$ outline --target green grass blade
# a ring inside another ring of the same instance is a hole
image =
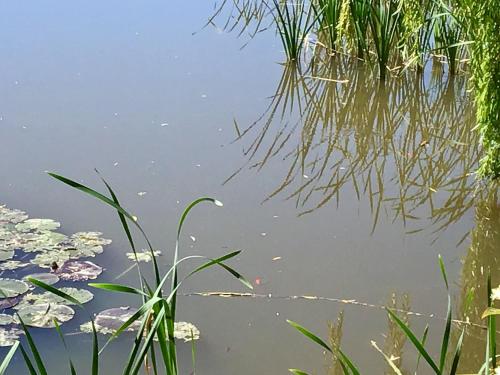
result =
[[[88,283],[88,285],[95,288],[102,289],[115,292],[127,293],[139,295],[147,297],[149,297],[147,294],[135,288],[124,285],[111,283]]]
[[[225,255],[219,258],[213,259],[208,262],[197,268],[188,275],[188,277],[193,275],[205,269],[215,265],[219,265],[220,266],[230,273],[249,289],[253,289],[252,284],[247,280],[239,273],[233,269],[222,262],[229,259],[234,257],[241,253],[241,250],[240,250]]]
[[[17,318],[18,318],[25,333],[28,343],[29,346],[34,358],[36,366],[37,367],[40,374],[41,375],[48,375],[44,364],[39,352],[29,331],[27,327],[19,315],[20,314],[17,314]]]
[[[33,284],[41,288],[62,298],[79,306],[83,306],[83,304],[75,298],[63,292],[58,289],[39,280],[35,279],[31,277],[28,277],[27,280]]]
[[[5,372],[10,363],[11,360],[20,344],[20,342],[18,341],[14,343],[14,344],[10,349],[6,356],[4,358],[0,366],[0,375],[4,375]]]
[[[389,314],[410,340],[418,351],[430,366],[436,373],[436,374],[440,374],[440,370],[422,344],[406,324],[402,321],[399,318],[396,314],[389,309],[387,310]]]
[[[165,314],[165,309],[162,308],[158,315],[155,318],[154,324],[152,326],[145,340],[142,348],[139,354],[134,367],[131,373],[133,375],[137,375],[141,369],[142,363],[149,349],[150,345],[152,345],[153,339],[155,336]]]
[[[38,375],[32,362],[28,354],[22,345],[20,345],[21,352],[26,365],[30,374],[31,375]]]
[[[447,314],[445,330],[443,336],[442,345],[441,343],[440,365],[440,372],[442,373],[443,372],[446,360],[446,356],[448,351],[449,342],[451,331],[452,313],[451,302],[451,298],[449,294],[448,295],[448,301]]]
[[[458,341],[453,360],[452,365],[450,372],[450,375],[456,375],[458,370],[458,366],[461,353],[461,352],[465,330],[462,330],[461,336],[460,337]]]
[[[288,371],[296,375],[309,375],[309,374],[303,371],[296,369],[289,369]]]
[[[92,375],[98,375],[99,371],[99,347],[97,333],[94,320],[92,318],[91,320],[92,332],[93,336],[92,347],[92,366],[91,371]]]
[[[331,348],[320,338],[299,324],[295,322],[290,320],[286,320],[289,324],[300,332],[305,336],[311,340],[315,342],[331,353],[334,354]]]
[[[438,255],[440,269],[444,280],[445,281],[446,289],[449,290],[449,286],[448,282],[447,275],[443,259],[441,256],[442,255]]]
[[[70,355],[69,354],[69,350],[63,334],[58,323],[56,319],[53,320],[53,321],[55,325],[55,328],[62,342],[66,352],[68,355],[69,364],[71,375],[77,375],[77,373],[73,363]]]
[[[337,348],[336,351],[337,351],[339,355],[352,372],[353,375],[360,375],[360,372],[347,355],[339,348]]]

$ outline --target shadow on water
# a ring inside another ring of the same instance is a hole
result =
[[[295,203],[300,215],[308,214],[331,203],[338,206],[341,202],[343,190],[349,188],[354,190],[358,200],[367,198],[372,212],[374,232],[380,215],[385,212],[395,222],[400,220],[409,234],[427,229],[418,223],[420,219],[431,220],[430,231],[435,234],[456,222],[473,206],[475,195],[479,193],[473,173],[480,157],[478,133],[473,131],[474,121],[473,104],[467,92],[467,77],[444,78],[439,72],[417,77],[412,71],[382,85],[366,67],[359,66],[351,60],[338,58],[321,64],[313,63],[305,69],[293,64],[284,65],[282,77],[267,109],[254,123],[242,130],[237,124],[237,141],[244,144],[245,165],[228,178],[226,183],[246,168],[261,170],[275,160],[287,165],[281,182],[263,201],[280,196]]]

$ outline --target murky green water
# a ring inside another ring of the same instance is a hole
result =
[[[370,344],[370,340],[401,353],[401,338],[388,324],[386,314],[379,308],[395,298],[399,307],[426,315],[411,317],[412,326],[421,332],[428,321],[431,325],[429,344],[437,353],[446,307],[446,295],[436,257],[442,253],[452,282],[456,318],[478,322],[484,306],[484,271],[490,266],[494,282],[499,284],[498,259],[500,212],[496,187],[487,191],[476,185],[472,174],[480,157],[477,134],[473,130],[473,108],[464,77],[449,79],[442,73],[428,69],[421,80],[410,73],[381,86],[368,68],[343,59],[309,68],[279,65],[283,58],[279,41],[271,30],[261,32],[247,44],[253,29],[230,32],[211,26],[200,30],[214,11],[213,3],[197,1],[146,2],[110,1],[102,3],[45,1],[29,4],[8,2],[1,13],[0,74],[0,203],[27,211],[32,216],[60,220],[62,233],[98,230],[114,242],[93,260],[106,268],[99,281],[112,281],[130,266],[127,243],[114,212],[48,177],[43,171],[53,170],[98,188],[101,184],[93,169],[98,168],[116,188],[124,205],[141,218],[155,244],[162,250],[161,264],[167,267],[175,239],[175,225],[184,205],[198,196],[211,195],[224,202],[224,209],[201,208],[190,218],[183,242],[183,254],[221,255],[232,249],[245,249],[233,265],[255,284],[256,298],[201,297],[186,294],[211,291],[245,291],[222,271],[209,272],[186,283],[180,302],[180,318],[195,323],[202,333],[197,345],[197,374],[286,374],[289,367],[300,367],[320,374],[328,372],[329,359],[285,323],[292,318],[327,338],[329,325],[343,312],[342,346],[366,373],[382,373],[387,366]],[[76,333],[86,317],[79,314],[64,326],[78,366],[88,367],[91,337]],[[36,330],[35,339],[42,343],[53,374],[67,374],[65,355],[54,332]],[[463,359],[463,372],[476,370],[483,357],[482,330],[470,327]],[[120,359],[127,357],[129,336],[109,347],[103,355],[104,374],[121,373]],[[88,308],[95,313],[109,307],[133,306],[138,302],[126,296],[98,292]],[[184,374],[190,372],[191,345],[179,345]],[[402,367],[412,373],[417,354],[409,348],[402,358]],[[9,374],[27,373],[19,353]],[[119,282],[136,283],[135,273],[126,273]],[[300,299],[288,296],[322,296],[333,300]],[[467,292],[474,288],[477,297],[467,306]],[[215,24],[225,24],[222,15]],[[419,373],[428,373],[423,365]]]

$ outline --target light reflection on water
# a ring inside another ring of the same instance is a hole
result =
[[[2,203],[25,210],[34,216],[51,217],[62,222],[64,231],[101,229],[115,243],[98,261],[107,268],[101,281],[111,281],[128,266],[127,245],[114,215],[97,204],[46,179],[42,171],[50,168],[97,186],[92,169],[97,166],[118,190],[123,202],[141,217],[157,245],[168,254],[171,244],[168,227],[172,233],[181,204],[200,195],[215,195],[225,203],[224,211],[198,213],[189,224],[189,233],[197,237],[195,245],[186,240],[184,251],[214,256],[226,252],[227,248],[245,248],[235,267],[252,280],[262,280],[256,291],[263,294],[328,296],[389,305],[393,296],[412,310],[443,316],[446,301],[435,255],[443,252],[458,301],[455,305],[458,318],[479,322],[486,266],[497,272],[498,212],[497,187],[484,188],[475,184],[473,172],[480,156],[473,124],[473,107],[464,76],[452,80],[429,68],[421,80],[410,72],[381,86],[368,69],[343,59],[308,67],[280,66],[273,63],[282,56],[274,33],[261,18],[265,9],[246,7],[258,17],[244,28],[237,17],[221,29],[234,31],[229,35],[208,27],[196,33],[213,12],[212,4],[197,6],[181,1],[157,2],[149,7],[131,2],[111,2],[102,7],[82,2],[67,6],[50,2],[30,7],[10,4],[3,23],[10,40],[1,47],[1,139],[0,160]],[[296,320],[327,337],[327,326],[343,309],[342,344],[364,370],[384,371],[385,364],[370,345],[370,339],[399,356],[402,340],[381,311],[325,302],[181,297],[180,316],[200,327],[202,338],[197,349],[200,374],[285,373],[288,367],[302,367],[322,373],[331,363],[285,324],[284,318]],[[185,292],[203,290],[232,290],[239,287],[217,272],[188,283]],[[470,331],[464,356],[464,371],[475,369],[482,356],[481,332]],[[103,358],[106,374],[117,373],[128,350],[125,340],[112,345]],[[90,308],[94,313],[108,307],[135,304],[127,297],[98,293]],[[430,348],[437,348],[442,320],[431,320]],[[50,332],[35,332],[46,348],[56,347],[59,339]],[[47,353],[54,374],[67,374],[59,365],[62,351]],[[91,344],[89,336],[69,336],[70,345],[79,349]],[[411,370],[417,356],[410,350],[403,356],[402,367]],[[86,317],[79,316],[65,328],[73,334]],[[84,350],[75,350],[76,363],[84,366],[88,360]],[[190,364],[190,348],[181,345],[181,363]],[[473,285],[479,296],[468,305],[466,295]],[[421,333],[426,320],[414,318],[411,325]],[[19,356],[12,374],[25,373]],[[120,281],[136,283],[134,275],[128,274]],[[239,48],[255,33],[256,37],[241,52]]]

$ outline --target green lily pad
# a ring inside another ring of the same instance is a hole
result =
[[[45,292],[40,294],[34,293],[30,293],[26,295],[21,303],[14,308],[20,310],[28,306],[39,305],[44,305],[48,304],[55,305],[71,305],[75,304],[65,299],[50,292]],[[82,303],[86,303],[93,299],[93,294],[89,291],[85,289],[80,289],[69,287],[64,287],[59,289],[61,291],[76,299]]]
[[[58,244],[62,243],[69,238],[65,235],[57,232],[47,231],[43,231],[38,233],[25,233],[22,240],[21,247],[25,252],[32,252],[49,251],[57,248]]]
[[[0,205],[0,224],[10,223],[15,224],[19,223],[27,219],[28,215],[24,212],[16,209],[13,210],[8,208],[3,205]]]
[[[41,281],[46,284],[51,285],[55,284],[59,281],[59,277],[55,274],[51,273],[36,273],[34,274],[28,275],[23,278],[25,280],[29,279],[27,278],[32,278]]]
[[[12,315],[4,314],[0,314],[0,326],[6,325],[10,325],[10,324],[14,323],[14,319]]]
[[[116,332],[131,316],[137,312],[137,309],[129,307],[120,307],[105,310],[99,313],[94,320],[96,331],[102,334],[112,334]],[[183,322],[174,322],[174,337],[181,340],[188,341],[199,339],[200,335],[198,328],[191,323]],[[90,322],[86,322],[79,327],[82,332],[88,333],[92,333],[92,326]],[[141,325],[141,321],[136,321],[127,328],[127,331],[137,331]]]
[[[5,261],[13,258],[14,256],[14,250],[12,250],[2,251],[4,250],[0,251],[0,261]]]
[[[6,298],[15,297],[24,293],[28,291],[29,287],[25,282],[19,280],[2,278],[0,281],[0,298]]]
[[[26,306],[18,311],[18,315],[26,325],[41,328],[55,328],[54,320],[61,324],[72,319],[75,313],[71,307],[65,305],[44,303],[46,304],[38,304]]]
[[[0,270],[2,271],[9,270],[13,270],[25,267],[29,265],[28,263],[24,263],[20,261],[9,261],[5,262],[1,262],[0,265]]]
[[[96,279],[103,271],[103,268],[89,261],[68,261],[61,267],[57,270],[57,274],[62,280],[79,281],[84,281],[92,279]]]
[[[23,222],[19,223],[15,227],[19,232],[41,231],[51,231],[56,229],[60,227],[60,223],[57,222],[51,219],[28,219]]]
[[[149,262],[153,259],[149,250],[142,250],[141,252],[137,252],[137,261],[140,262]],[[127,258],[131,260],[136,261],[136,257],[134,253],[133,252],[131,253],[126,253]],[[161,251],[155,251],[153,252],[155,257],[161,255]]]
[[[6,347],[14,345],[19,339],[20,335],[24,334],[23,333],[22,331],[16,328],[11,328],[7,329],[2,327],[0,327],[0,347]]]
[[[53,251],[48,251],[37,254],[30,262],[33,264],[37,265],[42,268],[51,268],[53,263],[59,264],[63,264],[65,261],[69,260],[69,256],[66,252],[59,250],[51,250]]]

